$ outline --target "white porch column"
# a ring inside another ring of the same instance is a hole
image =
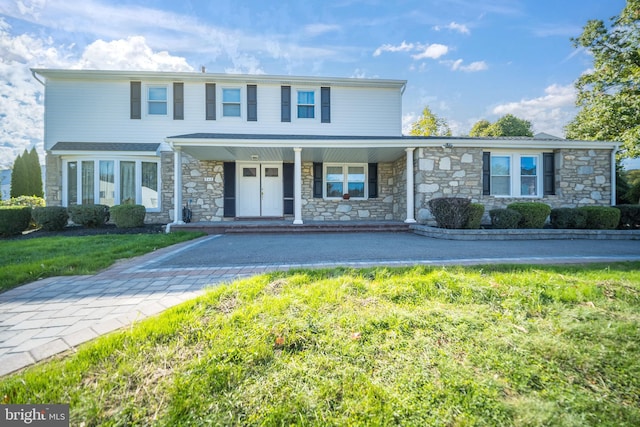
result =
[[[302,217],[302,175],[301,154],[302,148],[294,148],[294,219],[293,224],[303,224]]]
[[[181,148],[177,147],[173,147],[174,151],[174,224],[183,224],[181,208],[182,208],[182,161]]]
[[[416,148],[406,148],[406,206],[407,211],[406,216],[405,223],[415,223],[416,221],[414,217],[414,167],[413,153]]]

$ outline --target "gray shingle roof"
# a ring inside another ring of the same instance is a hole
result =
[[[88,142],[64,142],[62,141],[55,144],[51,149],[51,151],[118,151],[154,152],[156,152],[160,144],[158,143],[112,143],[104,142],[106,143]]]

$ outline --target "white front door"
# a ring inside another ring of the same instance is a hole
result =
[[[238,168],[237,205],[237,217],[279,217],[283,215],[283,196],[282,163],[237,163]]]

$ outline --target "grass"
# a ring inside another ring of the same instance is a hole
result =
[[[102,235],[75,237],[64,236],[0,242],[0,292],[4,291],[23,284],[47,277],[69,275],[93,274],[113,264],[118,260],[145,254],[154,250],[198,237],[203,234],[195,233],[180,232],[167,234]]]
[[[506,266],[298,271],[268,274],[212,288],[205,295],[131,327],[86,344],[75,353],[30,368],[0,381],[0,394],[6,403],[70,403],[72,425],[162,425],[259,425],[574,426],[640,426],[640,263],[621,263],[608,266]]]

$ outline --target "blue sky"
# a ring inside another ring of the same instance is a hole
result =
[[[592,65],[589,53],[573,47],[570,38],[578,36],[588,19],[607,19],[623,10],[625,0],[444,0],[398,1],[378,0],[236,1],[34,0],[0,0],[0,169],[12,164],[14,157],[26,147],[42,147],[42,87],[30,76],[29,67],[199,71],[202,65],[210,72],[285,74],[291,75],[405,79],[409,81],[403,100],[403,128],[407,131],[426,105],[449,122],[455,136],[465,134],[478,119],[495,120],[508,112],[531,121],[535,131],[563,136],[563,126],[575,115],[573,82]]]

